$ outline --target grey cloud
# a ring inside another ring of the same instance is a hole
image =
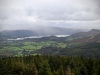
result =
[[[99,16],[92,12],[91,8],[93,7],[89,8],[90,7],[82,7],[82,5],[80,9],[80,7],[69,6],[65,5],[63,6],[64,5],[60,6],[56,7],[58,6],[51,7],[53,6],[45,6],[45,8],[41,10],[38,10],[37,13],[39,19],[50,20],[73,20],[78,21],[76,20],[83,21],[89,21],[96,20],[100,19]]]
[[[97,10],[96,8],[94,12],[96,12],[96,14],[100,15],[100,8],[97,8]]]
[[[29,1],[25,0],[16,0],[18,1],[12,0],[0,0],[0,24],[3,24],[5,29],[6,28],[8,27],[10,29],[9,27],[21,28],[25,27],[26,28],[31,27],[29,28],[36,26],[61,26],[61,25],[63,26],[70,27],[70,25],[74,27],[74,26],[78,26],[79,24],[81,27],[82,21],[84,21],[86,25],[90,25],[90,21],[100,20],[100,0],[94,0],[96,1],[92,0],[91,1],[89,0],[27,0]],[[73,21],[73,23],[71,22],[68,24],[65,23],[65,21]],[[74,21],[79,21],[79,23],[74,23]],[[94,27],[95,25],[95,24],[99,25],[99,23],[94,23]],[[52,21],[59,21],[57,22],[50,22]],[[61,21],[63,22],[60,22]]]
[[[0,18],[1,20],[5,20],[8,19],[8,15],[0,14]]]
[[[91,12],[91,9],[89,8],[83,8],[83,11],[87,12]]]
[[[11,2],[8,0],[0,0],[0,6],[4,6],[9,4]],[[13,0],[11,0],[11,1],[12,1]]]
[[[97,4],[98,8],[100,8],[100,0],[95,0]]]
[[[3,25],[1,23],[0,25],[0,31],[4,30],[3,29]]]
[[[77,11],[79,12],[76,12],[72,14],[64,12],[63,14],[56,14],[56,12],[54,13],[47,12],[41,13],[39,13],[39,18],[46,20],[68,20],[71,21],[69,20],[80,21],[91,21],[100,19],[100,16],[96,15],[93,13],[87,12],[89,13],[84,12],[82,13],[81,11]],[[58,12],[57,11],[57,13],[58,13]]]
[[[100,0],[95,0],[95,2],[97,7],[94,12],[99,15],[100,15]]]
[[[33,6],[28,6],[30,7],[26,8],[27,15],[30,16],[33,14],[34,10],[32,7]]]
[[[4,10],[5,11],[1,10],[0,13],[0,18],[1,20],[5,20],[9,18],[9,14]]]

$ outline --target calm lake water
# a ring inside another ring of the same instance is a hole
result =
[[[50,37],[52,35],[47,35],[45,36],[32,36],[21,38],[11,39],[7,39],[9,40],[13,40],[11,41],[16,40],[21,40],[29,38],[39,38],[46,37]],[[66,37],[70,35],[55,35],[53,36],[60,37]]]

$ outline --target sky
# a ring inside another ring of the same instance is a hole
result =
[[[100,0],[0,0],[0,32],[1,30],[18,29],[29,29],[43,27],[49,27],[49,26],[69,28],[84,29],[100,29]]]

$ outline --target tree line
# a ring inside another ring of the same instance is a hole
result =
[[[35,56],[28,56],[18,57],[14,57],[0,58],[0,75],[99,75],[100,73],[100,58],[85,58],[82,56],[61,56],[45,55],[37,55]]]

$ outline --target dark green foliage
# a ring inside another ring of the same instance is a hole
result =
[[[99,75],[100,71],[100,58],[85,58],[81,56],[71,57],[61,56],[57,56],[41,55],[35,55],[37,56],[32,56],[16,57],[0,58],[0,75]]]
[[[77,55],[83,55],[85,57],[91,57],[95,58],[93,57],[97,58],[100,57],[100,43],[94,42],[93,43],[83,44],[79,44],[81,45],[71,47],[67,47],[62,50],[59,51],[60,55],[74,56]]]
[[[41,61],[41,63],[39,65],[39,75],[52,75],[51,69],[48,63],[48,61]]]

